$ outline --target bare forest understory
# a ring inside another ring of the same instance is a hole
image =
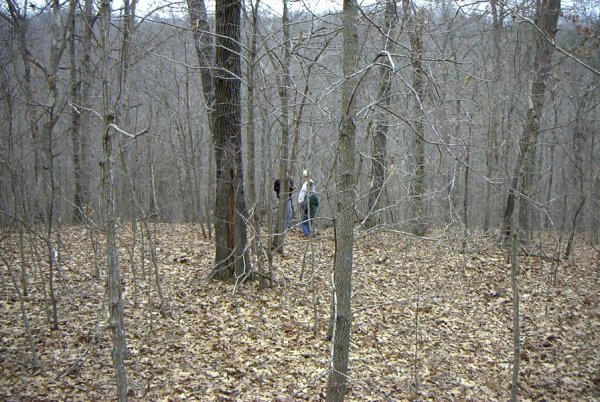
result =
[[[326,339],[331,297],[331,272],[334,254],[333,232],[322,229],[312,241],[302,240],[297,229],[286,237],[286,257],[273,257],[274,287],[260,290],[257,281],[236,287],[207,279],[213,262],[214,243],[203,237],[199,225],[156,225],[156,249],[166,316],[162,316],[148,239],[136,241],[136,272],[131,269],[132,232],[124,227],[120,233],[121,263],[124,279],[126,327],[128,346],[127,371],[130,400],[143,401],[191,400],[246,401],[324,400],[332,345]],[[506,253],[494,239],[470,238],[468,253],[461,254],[462,240],[445,235],[425,240],[398,233],[369,233],[356,233],[353,279],[353,320],[348,401],[457,400],[509,400],[513,354],[510,267],[506,262]],[[33,368],[18,299],[6,266],[2,265],[0,309],[0,399],[5,401],[74,400],[97,401],[117,398],[108,321],[102,235],[80,227],[61,228],[60,275],[57,271],[54,286],[58,299],[59,330],[51,329],[40,277],[48,278],[48,265],[35,262],[26,236],[29,291],[25,303],[40,367]],[[522,341],[519,400],[600,400],[600,323],[598,257],[582,238],[576,240],[574,254],[555,265],[552,258],[557,245],[548,238],[542,248],[519,249]],[[0,251],[7,256],[14,274],[20,276],[19,238],[17,234],[2,241]],[[92,238],[97,243],[98,259],[94,259]],[[140,260],[143,245],[147,259]],[[100,277],[96,276],[96,264],[100,264]],[[556,269],[556,286],[551,284]]]

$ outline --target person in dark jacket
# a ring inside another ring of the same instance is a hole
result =
[[[286,178],[289,190],[290,191],[285,194],[287,197],[285,201],[286,203],[286,216],[285,214],[286,229],[289,229],[291,227],[292,207],[293,209],[292,202],[292,194],[295,189],[293,181],[289,174],[289,171],[286,171]],[[274,190],[278,199],[280,199],[281,187],[281,183],[278,177],[274,182]],[[287,189],[283,189],[284,191]]]

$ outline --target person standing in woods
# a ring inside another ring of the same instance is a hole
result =
[[[300,206],[302,212],[303,209],[303,205],[305,200],[305,196],[307,192],[307,186],[309,181],[309,177],[308,170],[304,169],[306,170],[303,170],[303,181],[300,192],[299,191],[298,202]]]
[[[286,212],[285,219],[286,229],[289,229],[291,226],[291,219],[293,212],[292,198],[292,194],[295,189],[293,181],[289,174],[289,170],[286,171],[286,180],[288,188],[283,190],[290,190],[283,195],[288,198],[285,199],[286,204]],[[281,183],[278,177],[274,182],[274,190],[278,199],[280,199],[281,187]]]
[[[319,204],[319,200],[317,195],[314,191],[314,183],[311,179],[306,182],[306,190],[303,196],[303,202],[301,203],[303,214],[302,224],[302,228],[303,236],[306,237],[310,236],[313,232],[312,220],[316,215]]]
[[[309,180],[308,174],[308,170],[304,169],[302,174],[303,176],[303,180],[301,188],[299,192],[298,199],[299,208],[299,212],[302,216],[299,218],[303,218],[303,214],[305,197],[307,190],[307,184]]]

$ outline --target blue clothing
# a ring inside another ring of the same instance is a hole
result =
[[[285,225],[285,229],[289,229],[291,227],[292,209],[293,208],[292,203],[292,193],[295,189],[292,178],[287,177],[287,189],[282,189],[281,186],[281,182],[279,178],[274,181],[274,190],[278,199],[280,198],[280,193],[284,190],[284,195],[285,193],[286,197]],[[289,190],[286,193],[285,190]]]
[[[305,236],[309,236],[312,232],[312,222],[313,218],[316,214],[319,204],[318,196],[313,192],[307,192],[306,196],[308,203],[303,203],[303,210],[302,231]]]
[[[289,198],[288,199],[286,202],[286,216],[285,214],[286,229],[288,229],[291,227],[292,207],[292,200],[293,199]]]

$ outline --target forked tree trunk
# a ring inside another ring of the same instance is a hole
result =
[[[198,60],[201,70],[204,100],[208,109],[209,123],[213,141],[216,174],[215,203],[215,263],[210,277],[227,282],[245,280],[251,271],[246,229],[248,220],[243,175],[241,136],[241,106],[240,101],[241,53],[240,38],[241,4],[239,0],[220,0],[216,2],[215,12],[216,30],[216,53],[213,48],[205,3],[201,0],[187,0],[188,11],[196,47]]]

